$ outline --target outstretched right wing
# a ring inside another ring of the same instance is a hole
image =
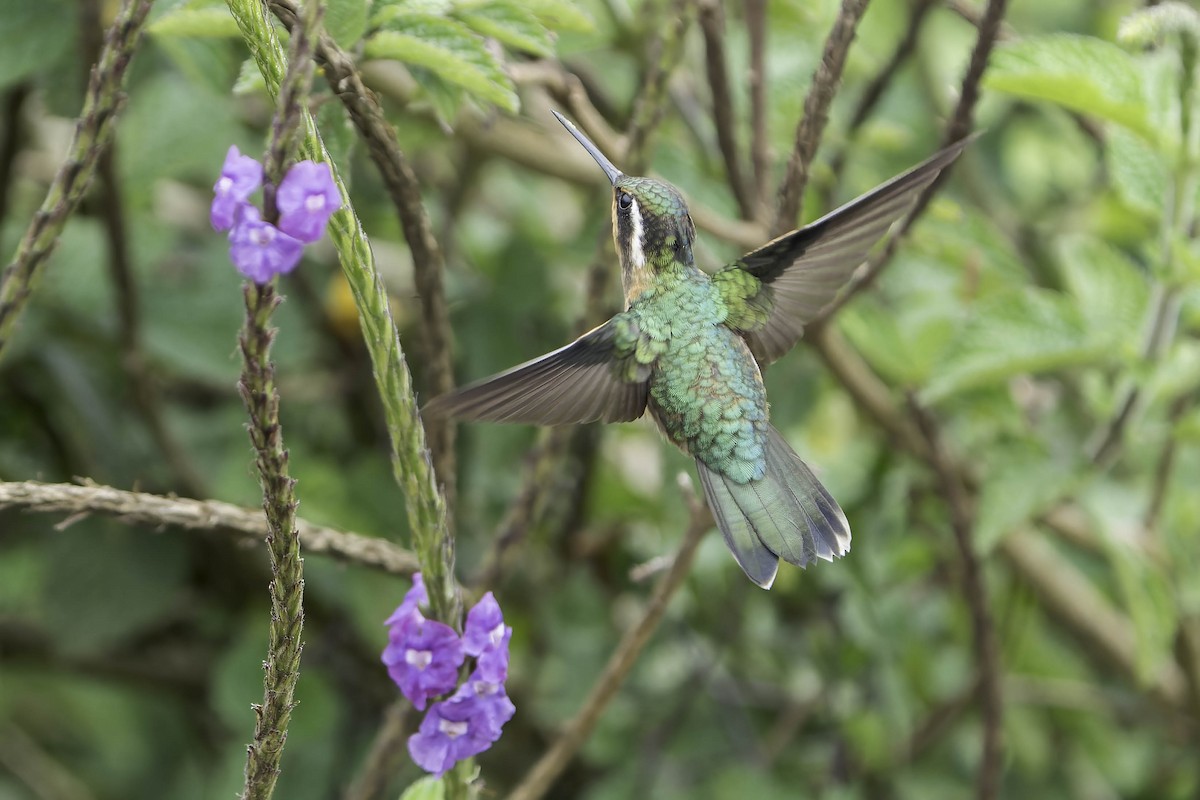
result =
[[[647,402],[650,365],[632,363],[632,343],[626,343],[619,334],[627,330],[628,321],[615,318],[585,334],[571,344],[506,371],[435,398],[424,407],[423,414],[464,419],[533,424],[550,426],[599,421],[608,422],[630,421],[642,416]]]
[[[813,320],[845,285],[871,249],[913,205],[918,197],[960,154],[962,150],[974,137],[969,137],[947,147],[920,164],[802,228],[783,235],[744,256],[714,275],[714,281],[732,312],[727,324],[741,332],[759,363],[765,365],[785,353],[800,339],[805,325]]]

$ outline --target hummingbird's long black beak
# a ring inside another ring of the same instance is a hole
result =
[[[552,110],[553,114],[558,120],[598,163],[613,185],[623,176],[622,172],[615,167],[593,143],[559,112]]]

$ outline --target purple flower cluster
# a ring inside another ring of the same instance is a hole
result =
[[[210,221],[215,231],[229,230],[230,258],[240,273],[258,283],[266,283],[275,275],[290,272],[299,261],[305,244],[313,243],[320,238],[330,217],[341,207],[341,198],[327,164],[308,161],[299,162],[290,168],[278,187],[275,198],[279,217],[277,226],[262,220],[258,209],[248,201],[262,183],[263,169],[260,163],[231,146],[227,154],[220,177],[214,186],[214,198],[210,212]]]
[[[501,609],[490,591],[468,613],[464,632],[461,638],[450,626],[424,617],[419,608],[429,600],[419,572],[401,604],[386,622],[389,627],[389,643],[381,656],[391,678],[418,710],[424,710],[430,699],[449,694],[448,698],[432,703],[418,730],[407,742],[412,759],[425,770],[439,777],[459,761],[481,753],[499,739],[503,725],[514,715],[516,709],[505,693],[512,628],[504,624]],[[458,671],[468,656],[474,659],[473,670],[464,685],[458,686]]]

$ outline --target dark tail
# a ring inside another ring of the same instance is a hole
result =
[[[828,560],[845,555],[849,550],[851,537],[848,523],[839,506],[773,426],[766,441],[766,472],[760,480],[740,484],[710,469],[697,458],[696,463],[709,506],[730,550],[749,578],[763,588],[770,588],[775,578],[779,558],[802,568],[815,558]]]

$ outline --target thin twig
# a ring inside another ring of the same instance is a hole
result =
[[[647,50],[646,59],[649,67],[643,78],[641,90],[635,98],[621,167],[630,174],[642,174],[647,170],[650,154],[650,140],[666,112],[666,88],[668,80],[683,54],[684,35],[692,14],[692,3],[688,0],[674,0],[659,15],[661,25],[660,32],[651,42]]]
[[[445,268],[444,257],[421,197],[419,182],[399,146],[394,127],[387,120],[375,96],[365,86],[354,62],[326,33],[316,43],[315,55],[332,90],[342,102],[379,172],[395,208],[413,259],[415,287],[419,296],[422,315],[421,336],[424,348],[430,396],[449,392],[454,385],[451,349],[452,335],[443,282]],[[456,470],[454,463],[454,426],[448,419],[425,420],[426,436],[435,471],[442,484],[447,504],[452,507]],[[270,9],[289,31],[295,30],[298,10],[292,0],[270,0]]]
[[[618,153],[624,151],[625,146],[621,141],[622,137],[608,123],[604,114],[598,109],[579,74],[569,71],[561,62],[544,60],[533,62],[519,62],[506,66],[510,76],[519,87],[539,86],[545,89],[554,100],[564,105],[577,125],[605,153]],[[588,159],[590,177],[595,175],[595,163]],[[502,119],[490,120],[486,127],[489,131],[494,123],[505,124]],[[477,130],[481,126],[469,123],[471,128]],[[468,121],[472,118],[464,116],[459,122]]]
[[[23,81],[10,87],[4,94],[2,118],[0,122],[0,223],[4,222],[7,216],[17,154],[20,150],[22,135],[21,117],[27,99],[31,93],[31,84],[27,81]]]
[[[1192,716],[1196,719],[1200,719],[1200,616],[1194,613],[1184,613],[1179,621],[1176,632],[1175,651],[1175,658],[1181,669],[1187,684]]]
[[[100,155],[97,166],[99,179],[97,204],[107,236],[108,255],[107,262],[113,285],[118,314],[122,369],[126,376],[134,404],[152,439],[170,468],[179,490],[191,497],[204,497],[208,495],[204,482],[185,450],[168,427],[163,410],[161,394],[148,367],[147,360],[141,346],[141,316],[138,288],[132,267],[124,202],[121,192],[116,164],[117,141],[113,139]],[[88,0],[81,5],[81,27],[84,53],[88,63],[98,62],[103,46],[103,31],[100,25],[101,11],[98,0]]]
[[[625,633],[577,714],[568,723],[558,738],[508,796],[508,800],[537,800],[545,795],[586,741],[600,716],[624,681],[646,643],[662,618],[671,597],[681,584],[689,569],[700,541],[712,524],[711,517],[685,478],[681,475],[680,483],[685,492],[691,516],[689,526],[670,570],[659,580],[640,620]]]
[[[910,419],[899,410],[891,390],[873,371],[835,326],[822,325],[806,330],[805,341],[813,346],[827,368],[856,402],[883,430],[895,442],[923,462],[930,462],[931,454],[927,443]]]
[[[565,448],[568,442],[567,429],[555,428],[543,434],[525,456],[520,490],[510,505],[504,518],[491,538],[492,544],[477,573],[470,581],[470,585],[481,592],[497,584],[505,567],[507,554],[522,541],[544,514],[548,493],[555,492],[560,460],[565,456]]]
[[[1130,619],[1118,611],[1083,573],[1042,538],[1026,532],[1012,532],[1001,540],[1000,549],[1017,574],[1030,586],[1049,615],[1086,642],[1090,650],[1123,674],[1139,681],[1137,633]],[[1184,675],[1174,662],[1164,661],[1156,674],[1150,676],[1146,691],[1166,708],[1181,708],[1186,701],[1187,691]]]
[[[980,12],[976,6],[971,5],[965,0],[946,0],[945,5],[948,10],[962,18],[966,22],[978,29],[985,24],[984,14]],[[1006,23],[1002,23],[998,34],[1001,40],[1015,38],[1015,32]]]
[[[51,184],[42,205],[25,232],[13,260],[0,275],[0,356],[11,337],[17,320],[32,290],[32,283],[40,266],[46,262],[55,247],[67,219],[75,210],[85,194],[95,171],[98,158],[111,140],[115,119],[123,101],[121,89],[130,62],[140,38],[152,0],[125,0],[107,33],[101,56],[90,77],[81,114],[76,123],[74,135],[66,158]]]
[[[766,30],[766,0],[746,0],[744,7],[745,22],[749,41],[749,58],[748,81],[750,98],[751,158],[759,220],[767,207],[769,184],[768,180],[770,159],[768,142],[765,62]]]
[[[244,365],[238,388],[250,417],[249,434],[254,447],[268,526],[267,542],[272,578],[269,587],[271,603],[268,652],[264,665],[264,703],[254,707],[256,722],[253,740],[248,747],[242,800],[270,800],[277,782],[282,751],[285,745],[303,648],[303,565],[296,522],[295,480],[289,476],[289,454],[284,445],[279,416],[279,399],[270,352],[276,331],[269,326],[272,313],[281,301],[273,280],[265,285],[246,280],[243,287],[246,315],[238,343]],[[274,223],[278,218],[273,189],[280,185],[286,166],[293,161],[311,86],[313,68],[311,54],[313,37],[319,34],[325,6],[317,0],[307,3],[304,22],[295,29],[288,55],[288,66],[280,87],[272,123],[272,133],[264,160],[264,219]]]
[[[975,514],[967,488],[960,473],[948,457],[936,423],[926,410],[919,406],[914,398],[910,398],[910,411],[915,422],[926,438],[931,458],[931,465],[937,478],[941,494],[947,505],[951,525],[963,570],[964,592],[972,619],[972,636],[979,678],[983,727],[983,741],[977,784],[977,796],[982,800],[992,800],[999,795],[1003,754],[1003,705],[1000,656],[981,566],[972,541]]]
[[[947,146],[969,136],[983,75],[992,49],[999,35],[1007,0],[989,0],[968,67],[963,80],[956,106],[942,138],[942,145]],[[952,165],[942,171],[918,197],[913,207],[884,245],[861,269],[858,276],[824,308],[814,325],[823,325],[857,295],[872,285],[894,256],[905,236],[923,212],[934,195],[944,183],[952,169]]]
[[[1174,337],[1183,298],[1177,290],[1158,281],[1154,288],[1139,358],[1151,365],[1161,359]],[[1143,395],[1138,386],[1131,386],[1124,391],[1116,405],[1116,410],[1103,426],[1092,449],[1091,462],[1099,467],[1107,466],[1116,458],[1123,442],[1124,432],[1140,407]]]
[[[978,677],[972,685],[934,707],[932,711],[914,728],[910,735],[893,749],[888,768],[894,770],[905,764],[914,762],[945,733],[949,730],[952,724],[971,704],[980,689]]]
[[[1176,428],[1185,415],[1193,406],[1197,399],[1195,391],[1178,396],[1170,405],[1167,414],[1168,429],[1166,438],[1156,462],[1151,493],[1143,519],[1143,525],[1147,531],[1153,532],[1157,529],[1170,487],[1171,479],[1176,462],[1176,448],[1178,439]]]
[[[383,721],[373,741],[365,761],[356,778],[342,795],[342,800],[379,800],[385,796],[391,781],[408,757],[404,742],[405,735],[409,733],[408,716],[412,706],[407,700],[397,699],[384,712]]]
[[[192,531],[230,534],[249,542],[263,543],[269,530],[261,509],[253,510],[214,500],[203,501],[129,491],[88,483],[81,485],[28,482],[0,482],[0,508],[16,508],[39,513],[66,513],[69,520],[54,527],[61,528],[89,514],[103,514],[129,523],[159,528],[170,526]],[[418,567],[415,555],[386,540],[337,530],[298,519],[296,525],[304,549],[310,554],[327,555],[342,562],[403,576],[411,575]]]
[[[92,800],[95,796],[87,784],[57,761],[43,746],[18,725],[10,723],[0,730],[0,765],[31,792],[32,796],[45,800]]]
[[[699,20],[706,51],[706,70],[711,96],[711,114],[716,131],[718,144],[723,160],[728,182],[736,200],[743,219],[753,219],[759,204],[751,188],[743,176],[734,127],[735,110],[727,72],[726,56],[724,43],[725,29],[722,7],[718,0],[703,0],[699,5]]]
[[[840,178],[843,172],[848,154],[858,132],[873,112],[888,87],[898,74],[902,66],[916,50],[920,32],[929,10],[933,7],[935,0],[913,0],[906,29],[891,56],[866,86],[847,125],[844,138],[829,161],[829,170],[833,178],[822,189],[822,208],[829,208]]]
[[[329,232],[345,276],[354,296],[364,341],[370,355],[376,386],[391,440],[393,475],[403,492],[410,531],[429,595],[432,616],[454,626],[461,625],[461,599],[458,586],[454,581],[454,541],[447,530],[444,504],[430,460],[424,430],[416,405],[411,378],[389,303],[389,296],[337,165],[329,158],[310,114],[303,114],[306,134],[302,147],[305,156],[328,164],[344,205],[330,220]],[[282,47],[267,16],[247,0],[227,0],[271,95],[278,94],[285,61]]]
[[[114,141],[101,156],[98,167],[101,216],[107,234],[109,271],[114,285],[119,319],[119,339],[122,352],[121,365],[128,380],[130,393],[140,417],[144,422],[151,438],[169,467],[180,492],[193,497],[206,497],[209,493],[204,480],[184,447],[170,429],[164,412],[162,395],[141,342],[141,316],[139,294],[130,255],[124,205],[115,164],[116,154]]]
[[[1194,79],[1194,70],[1188,68],[1178,83],[1179,134],[1183,144],[1164,192],[1163,210],[1159,233],[1159,261],[1140,351],[1141,360],[1152,365],[1163,357],[1173,341],[1182,305],[1181,289],[1162,276],[1172,276],[1176,271],[1178,241],[1195,236],[1196,197],[1200,176],[1194,162],[1194,155],[1200,151],[1200,88]],[[1135,384],[1126,388],[1113,416],[1103,429],[1092,455],[1093,465],[1106,466],[1113,461],[1122,443],[1125,430],[1142,403],[1142,388]],[[1184,63],[1194,63],[1195,50],[1186,36]]]
[[[821,61],[814,74],[810,88],[805,100],[803,114],[796,128],[795,142],[779,192],[778,208],[772,232],[777,235],[795,227],[803,205],[803,194],[807,185],[814,157],[824,132],[833,98],[838,88],[849,48],[869,0],[843,0],[834,24],[826,40]]]

